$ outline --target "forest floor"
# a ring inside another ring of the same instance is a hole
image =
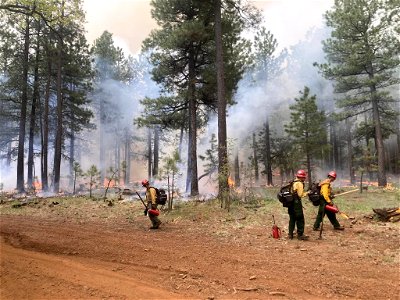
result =
[[[399,276],[400,223],[382,222],[375,218],[370,207],[399,206],[399,190],[385,191],[376,189],[365,194],[350,194],[337,201],[352,219],[337,218],[346,227],[344,231],[334,231],[326,217],[321,240],[317,231],[311,231],[317,209],[305,200],[306,232],[310,237],[310,241],[290,240],[286,239],[288,218],[286,210],[275,199],[233,204],[229,212],[220,208],[216,201],[176,203],[173,212],[161,212],[160,219],[164,222],[158,230],[149,230],[150,221],[144,215],[140,201],[114,201],[110,207],[107,202],[80,198],[65,197],[6,202],[0,205],[1,262],[0,277],[0,299],[259,299],[400,299]],[[276,240],[271,236],[272,214],[282,231],[282,237]]]

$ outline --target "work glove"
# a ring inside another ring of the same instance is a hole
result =
[[[148,210],[146,208],[144,211],[144,216],[147,216]]]

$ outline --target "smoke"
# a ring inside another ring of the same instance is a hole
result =
[[[310,87],[311,93],[317,94],[317,99],[321,99],[321,104],[325,109],[329,109],[331,104],[331,88],[328,83],[321,81],[321,77],[312,63],[323,59],[322,47],[320,43],[322,36],[318,37],[317,30],[309,30],[314,27],[322,28],[323,21],[322,14],[331,7],[333,1],[297,0],[258,1],[257,6],[263,8],[266,28],[272,32],[279,45],[278,52],[285,48],[297,58],[297,69],[288,63],[288,67],[282,75],[270,82],[254,86],[250,85],[250,74],[246,75],[240,83],[235,98],[237,105],[230,107],[228,111],[227,123],[228,137],[236,146],[244,142],[249,133],[255,131],[265,120],[268,115],[271,119],[271,129],[282,133],[283,124],[289,119],[288,106],[306,85]],[[117,0],[118,4],[110,6],[108,1],[84,0],[88,23],[86,27],[88,31],[87,37],[89,41],[93,41],[105,30],[112,32],[117,46],[121,47],[127,54],[138,52],[142,41],[156,25],[150,16],[150,8],[149,1],[139,1]],[[139,101],[145,97],[157,97],[159,89],[151,80],[149,74],[145,73],[141,81],[129,84],[123,84],[111,80],[104,82],[101,88],[109,96],[107,100],[114,109],[118,112],[110,124],[116,129],[105,137],[110,145],[115,143],[115,134],[126,128],[133,128],[135,134],[145,136],[146,134],[133,127],[133,119],[141,113]],[[98,131],[86,131],[79,137],[83,143],[87,145],[86,150],[82,150],[80,161],[84,170],[98,162],[98,145],[99,135]],[[204,154],[205,150],[209,148],[209,141],[212,133],[217,134],[217,121],[214,117],[209,125],[199,137],[199,143],[198,154]],[[8,169],[4,164],[0,166],[0,183],[4,183],[4,189],[14,188],[16,178],[15,163]],[[144,174],[145,165],[142,160],[136,167],[134,178],[141,178]],[[62,174],[68,174],[67,163],[63,162]],[[39,174],[39,163],[36,162],[36,174]],[[202,172],[202,164],[199,160],[199,173]],[[186,174],[186,168],[182,167],[183,178]],[[126,26],[126,19],[130,22],[130,26]]]
[[[112,2],[104,0],[83,0],[83,6],[86,12],[86,18],[87,22],[86,27],[87,32],[86,36],[89,42],[92,42],[96,39],[106,30],[114,34],[116,45],[120,47],[129,53],[136,54],[140,51],[142,42],[149,34],[151,30],[157,26],[155,20],[152,20],[150,10],[151,10],[150,1],[142,0],[113,0]]]
[[[112,167],[119,168],[116,159],[118,142],[120,147],[123,147],[122,143],[127,137],[131,141],[136,140],[134,149],[129,149],[138,156],[137,165],[134,171],[135,180],[138,180],[146,175],[144,171],[145,164],[142,158],[144,154],[147,132],[146,130],[137,128],[134,124],[134,120],[141,115],[142,106],[139,101],[147,97],[154,98],[159,96],[159,88],[154,81],[151,80],[149,71],[151,67],[143,56],[136,56],[133,61],[131,67],[134,73],[134,80],[126,83],[111,79],[104,80],[96,88],[97,93],[92,96],[98,107],[99,96],[104,98],[106,103],[105,116],[106,120],[101,126],[99,122],[99,115],[97,112],[95,122],[97,127],[96,131],[90,130],[83,135],[83,139],[90,144],[91,152],[83,154],[80,160],[84,168],[90,167],[90,165],[98,163],[100,148],[99,142],[101,133],[105,142],[105,146],[108,154],[106,160],[103,164],[105,169]],[[104,126],[104,130],[100,132],[99,127]],[[123,157],[118,161],[124,161]],[[94,160],[93,154],[97,159]]]
[[[334,0],[276,0],[274,1],[259,1],[265,3],[262,9],[266,27],[273,33],[279,44],[278,51],[296,44],[305,37],[310,28],[315,27],[320,27],[324,24],[323,14],[332,7]]]
[[[264,26],[272,33],[277,40],[279,46],[274,54],[275,56],[287,49],[288,54],[283,63],[283,72],[277,77],[267,81],[254,83],[252,73],[247,73],[239,83],[235,98],[237,104],[228,108],[227,120],[228,148],[231,143],[230,155],[234,154],[237,148],[242,152],[239,159],[247,166],[247,159],[251,154],[251,146],[248,139],[253,132],[259,131],[268,118],[272,135],[284,136],[284,125],[290,121],[290,114],[289,105],[293,104],[295,98],[299,97],[299,93],[307,85],[310,89],[311,93],[316,95],[319,109],[332,110],[334,105],[332,84],[326,80],[318,73],[318,69],[313,66],[314,62],[320,63],[324,62],[324,55],[321,42],[328,37],[329,32],[323,23],[323,13],[332,6],[333,1],[274,1],[265,3],[264,12],[265,22]],[[211,120],[200,140],[198,153],[202,154],[210,147],[209,142],[211,134],[217,134],[218,125],[216,115]]]

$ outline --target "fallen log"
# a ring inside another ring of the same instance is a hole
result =
[[[376,215],[378,215],[378,218],[382,221],[389,222],[387,221],[394,222],[400,221],[400,208],[398,207],[394,207],[396,208],[384,208],[380,209],[378,208],[373,210]]]

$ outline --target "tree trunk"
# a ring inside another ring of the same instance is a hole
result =
[[[225,82],[223,53],[222,32],[221,9],[221,0],[215,0],[214,4],[215,6],[215,33],[216,55],[217,86],[218,112],[218,146],[219,174],[218,178],[219,186],[219,197],[222,201],[226,198],[228,198],[228,176],[229,172],[228,168],[227,147],[226,111],[225,86]]]
[[[7,145],[6,163],[6,166],[9,168],[11,165],[12,157],[11,152],[12,154],[12,142],[9,142]]]
[[[151,180],[152,176],[152,137],[151,130],[152,129],[148,128],[148,133],[147,148],[148,154],[147,152],[148,162],[148,180]]]
[[[267,115],[267,118],[265,126],[265,147],[266,145],[265,152],[265,166],[267,178],[267,185],[272,186],[273,184],[272,170],[271,155],[271,151],[270,134],[269,119]]]
[[[105,148],[106,150],[104,137],[105,135],[105,103],[104,95],[100,95],[100,103],[99,114],[100,118],[99,119],[99,162],[100,178],[100,182],[104,182],[105,176]]]
[[[129,132],[127,129],[125,132],[125,158],[126,166],[124,179],[124,183],[125,187],[128,183],[129,185],[130,177],[130,169],[131,165],[130,158],[130,139]]]
[[[153,176],[158,176],[159,155],[159,141],[160,137],[159,132],[160,134],[160,128],[157,126],[155,126],[154,131],[154,146],[153,155],[154,159],[153,166]]]
[[[115,144],[115,157],[114,168],[116,171],[116,177],[121,178],[120,174],[121,158],[121,150],[120,137],[116,129],[115,136],[116,141]],[[120,128],[120,125],[118,125],[118,128]],[[116,183],[116,180],[115,181]]]
[[[47,56],[48,61],[47,68],[47,79],[45,91],[44,107],[43,122],[43,128],[42,132],[43,132],[42,142],[41,167],[42,191],[49,191],[48,178],[48,148],[49,126],[49,110],[50,90],[52,69],[52,65],[49,52]]]
[[[332,163],[331,167],[336,170],[338,169],[339,157],[339,151],[337,135],[335,125],[333,120],[330,121],[331,127],[331,136],[332,154]]]
[[[195,63],[194,52],[193,48],[189,50],[189,76],[188,96],[189,106],[189,143],[188,162],[190,181],[190,196],[197,196],[199,193],[198,182],[197,159],[197,119],[196,121],[197,113],[197,108],[195,96],[196,83],[195,70]]]
[[[381,125],[377,101],[376,96],[376,89],[374,85],[371,89],[372,102],[373,114],[373,118],[375,129],[375,143],[377,152],[378,160],[378,186],[386,186],[387,182],[385,168],[385,154],[383,141]]]
[[[33,188],[33,184],[34,178],[33,179],[34,167],[34,151],[33,147],[34,141],[34,136],[36,124],[36,107],[39,100],[39,56],[40,52],[39,43],[39,35],[40,29],[38,29],[37,36],[38,41],[36,48],[35,64],[34,71],[34,84],[32,102],[31,107],[30,124],[29,135],[28,158],[28,165],[27,184],[29,188]]]
[[[182,147],[183,143],[184,129],[184,125],[182,125],[182,127],[180,129],[179,143],[178,150],[179,157],[182,158]]]
[[[259,181],[259,176],[258,159],[257,146],[256,139],[256,135],[257,134],[253,133],[253,142],[252,140],[253,156],[254,167],[255,181],[256,185],[258,185]]]
[[[70,147],[69,150],[69,157],[70,155],[69,164],[69,171],[70,175],[69,186],[71,186],[75,184],[74,179],[74,169],[73,165],[75,161],[75,134],[74,130],[71,125]],[[72,116],[72,123],[74,120],[74,116]]]
[[[57,105],[56,109],[57,119],[57,125],[55,142],[54,157],[54,169],[53,167],[54,175],[54,192],[57,193],[59,192],[60,184],[60,173],[62,153],[63,129],[63,111],[62,76],[62,67],[63,45],[63,40],[61,36],[58,36],[57,65],[57,81],[56,85],[57,93]],[[61,3],[61,19],[64,20],[64,0]]]
[[[25,139],[25,126],[27,114],[28,90],[28,78],[29,58],[29,54],[30,34],[29,36],[30,29],[29,16],[26,16],[25,22],[26,24],[24,38],[23,66],[22,83],[22,88],[21,103],[19,125],[18,151],[17,158],[17,188],[18,192],[24,192],[24,161]]]
[[[239,153],[237,149],[236,151],[234,164],[235,176],[235,183],[236,187],[240,187],[241,182],[240,181],[240,172],[239,157]]]
[[[348,157],[348,167],[350,179],[350,182],[352,185],[355,184],[354,168],[353,163],[353,154],[352,141],[351,128],[351,124],[349,120],[347,119],[346,118],[345,122],[347,134],[346,135],[347,139]]]
[[[308,176],[306,177],[308,177],[309,187],[311,187],[312,183],[312,173],[311,162],[311,158],[309,153],[306,153],[306,160]]]

